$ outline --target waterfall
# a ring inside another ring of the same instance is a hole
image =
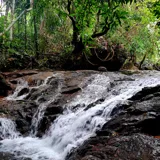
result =
[[[62,79],[61,74],[55,74],[54,77],[57,78],[58,78],[59,82],[57,85],[57,89],[56,87],[55,90],[54,94],[52,98],[46,102],[42,103],[39,102],[39,100],[41,97],[41,96],[37,98],[36,102],[39,106],[36,113],[34,115],[32,121],[31,127],[32,131],[31,129],[31,134],[32,136],[36,136],[38,128],[38,126],[40,123],[43,117],[45,110],[50,103],[54,102],[56,98],[60,95],[60,91],[62,86],[61,79]],[[41,86],[50,85],[48,84],[52,83],[51,78],[52,77],[48,77]]]
[[[25,98],[28,94],[25,94],[20,96],[18,95],[21,90],[25,88],[28,88],[29,87],[27,82],[25,80],[21,79],[19,80],[18,81],[17,86],[13,94],[8,96],[7,99],[8,100],[21,100]]]
[[[3,139],[7,138],[12,139],[16,138],[20,135],[16,130],[15,123],[9,119],[5,118],[0,118],[0,139]]]
[[[80,93],[64,106],[64,110],[63,114],[58,117],[52,124],[49,129],[42,138],[38,138],[31,135],[27,137],[18,136],[11,136],[7,137],[1,141],[0,151],[13,153],[17,158],[25,157],[30,158],[33,160],[64,160],[68,153],[69,153],[75,148],[81,145],[84,141],[93,136],[95,136],[96,131],[102,128],[103,124],[110,120],[112,117],[110,116],[112,111],[117,105],[125,103],[131,97],[143,88],[160,84],[159,80],[153,73],[152,77],[147,74],[135,75],[133,80],[127,79],[124,81],[119,79],[118,75],[111,73],[105,73],[103,74],[95,74],[85,79],[80,86],[82,90]],[[42,112],[46,108],[41,105],[46,106],[48,102],[52,101],[59,92],[61,88],[60,84],[53,97],[44,104],[40,105],[40,109],[37,110],[37,113]],[[12,129],[8,131],[11,135],[15,133],[15,127],[12,127]],[[93,103],[102,98],[105,99],[99,103]],[[40,120],[35,118],[34,120],[35,122]],[[39,116],[42,117],[43,113]],[[9,121],[6,118],[5,121]]]

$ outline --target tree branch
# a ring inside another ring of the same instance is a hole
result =
[[[78,38],[78,29],[76,25],[76,21],[75,21],[74,17],[73,17],[69,14],[71,14],[71,8],[70,10],[71,5],[71,1],[73,0],[68,0],[67,10],[68,10],[69,15],[68,16],[72,22],[73,28],[73,33],[72,44],[75,44],[77,42]]]

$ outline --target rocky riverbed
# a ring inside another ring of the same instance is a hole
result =
[[[66,160],[141,160],[160,160],[160,131],[159,127],[160,121],[160,85],[158,84],[151,87],[141,87],[144,88],[128,99],[125,104],[121,104],[121,103],[114,108],[111,113],[111,119],[105,123],[101,129],[96,131],[95,135],[87,140],[80,146],[71,150],[73,151],[67,156]],[[9,118],[15,122],[17,131],[25,137],[29,135],[32,129],[33,117],[40,105],[45,104],[46,106],[41,120],[37,127],[37,131],[34,136],[42,137],[56,118],[63,114],[66,104],[70,103],[75,97],[85,90],[85,87],[89,85],[92,81],[91,75],[107,75],[112,81],[108,89],[108,92],[112,91],[112,95],[118,95],[117,91],[111,89],[123,82],[132,82],[144,75],[148,75],[148,79],[153,77],[160,80],[160,73],[156,71],[148,71],[127,75],[119,72],[115,73],[91,71],[70,71],[50,72],[36,72],[20,72],[17,77],[17,73],[13,74],[6,73],[5,75],[9,84],[10,84],[14,90],[16,85],[23,86],[16,94],[0,100],[0,117],[4,117]],[[85,110],[88,110],[93,107],[104,102],[106,97],[102,96],[99,96],[85,106]],[[13,154],[9,153],[0,152],[1,160],[21,160],[23,159],[17,159]],[[78,104],[72,109],[76,111],[80,107]],[[28,83],[25,87],[23,84],[27,81]],[[50,101],[52,96],[54,96],[54,100]],[[30,158],[24,158],[23,160],[30,160]],[[47,85],[44,85],[46,80]],[[1,140],[4,138],[0,136]],[[101,84],[104,81],[100,81]]]

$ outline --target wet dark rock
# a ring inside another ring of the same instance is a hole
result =
[[[13,154],[6,152],[0,152],[0,160],[33,160],[30,158],[21,158],[23,157],[19,158],[15,157]]]
[[[17,101],[1,102],[0,107],[0,112],[7,117],[11,118],[14,122],[15,121],[17,129],[20,133],[27,135],[29,133],[30,129],[31,122],[32,118],[38,107],[36,103],[32,101],[28,101],[22,100],[21,101]]]
[[[100,103],[104,102],[104,100],[106,99],[102,98],[100,99],[99,99],[92,103],[87,106],[84,110],[87,110],[94,106],[98,104],[102,104]]]
[[[9,153],[0,152],[0,159],[3,160],[16,160],[16,158],[14,157],[15,156]]]
[[[131,105],[125,106],[126,109],[122,111],[117,115],[114,116],[112,120],[107,123],[103,126],[103,130],[112,130],[120,134],[127,135],[132,134],[130,133],[135,133],[139,132],[144,133],[151,135],[158,135],[160,134],[160,130],[158,126],[158,125],[160,122],[160,97],[155,97],[153,98],[148,100],[140,101]]]
[[[10,85],[0,73],[0,96],[7,96],[8,92],[8,91],[12,89]]]
[[[139,100],[143,98],[144,97],[152,95],[150,94],[154,94],[154,95],[158,94],[158,91],[160,94],[160,85],[158,85],[154,87],[146,87],[144,88],[139,92],[129,99],[133,101],[135,100]]]
[[[29,88],[23,88],[18,94],[17,96],[20,96],[28,93],[29,92]]]
[[[103,137],[91,138],[89,141],[85,142],[85,144],[76,151],[66,158],[68,160],[103,160],[101,159],[108,160],[158,160],[160,157],[160,140],[146,135],[140,134],[134,134],[129,136]]]
[[[41,122],[38,127],[38,131],[36,136],[39,137],[41,137],[45,134],[43,133],[47,133],[46,132],[49,128],[51,124],[58,116],[59,115],[47,115],[49,116],[44,116],[42,120],[41,121]]]
[[[63,94],[72,94],[81,90],[81,88],[77,86],[73,86],[73,87],[62,88],[64,89],[60,92]]]
[[[61,114],[63,112],[63,108],[60,106],[54,105],[56,106],[49,105],[46,110],[45,113],[46,116],[50,115]]]
[[[98,67],[98,71],[107,72],[107,68],[103,66],[99,66],[101,67]]]
[[[14,79],[9,81],[11,82],[9,83],[16,84],[18,83],[18,81]]]
[[[34,74],[30,76],[26,76],[22,78],[29,82],[27,83],[33,88],[25,88],[21,90],[18,94],[18,96],[24,95],[28,93],[28,94],[25,99],[26,100],[12,101],[6,101],[5,104],[0,104],[0,117],[2,113],[3,114],[7,117],[11,118],[16,124],[17,130],[22,134],[26,136],[30,133],[32,120],[34,114],[36,113],[37,109],[40,105],[44,105],[45,107],[44,112],[44,116],[41,120],[39,125],[38,126],[38,131],[37,136],[41,137],[50,126],[57,116],[58,116],[63,113],[63,109],[68,102],[78,94],[81,89],[79,86],[84,79],[92,74],[94,74],[97,72],[93,71],[77,71],[63,72],[64,71],[55,73],[55,76],[51,76],[54,74],[51,72]],[[50,78],[47,79],[47,85],[44,84],[44,85],[40,83],[40,86],[37,86],[39,81],[44,83],[45,78],[49,76]],[[15,80],[18,81],[17,77]],[[59,76],[56,75],[58,73]],[[52,101],[49,103],[47,102]]]

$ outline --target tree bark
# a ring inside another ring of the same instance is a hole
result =
[[[25,17],[25,52],[27,48],[27,18],[26,11],[24,17],[25,15],[24,19]]]
[[[33,17],[34,29],[34,41],[35,47],[36,59],[40,58],[39,57],[38,44],[38,37],[37,26],[36,22],[37,23],[36,15],[34,13]],[[36,9],[36,5],[34,1],[33,8],[34,11]]]
[[[11,14],[11,24],[14,20],[14,16],[15,8],[15,0],[12,0]],[[13,26],[14,26],[13,24],[10,28],[10,39],[12,42],[13,38]]]
[[[146,58],[147,54],[147,51],[144,56],[143,57],[143,58],[140,63],[139,68],[140,69],[141,69],[144,62]]]

